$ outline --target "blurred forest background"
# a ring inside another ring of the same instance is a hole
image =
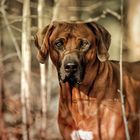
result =
[[[57,109],[59,93],[59,90],[56,72],[50,61],[44,65],[39,64],[36,58],[37,50],[34,45],[34,36],[38,29],[43,27],[50,23],[53,20],[58,20],[69,21],[73,20],[77,21],[81,20],[85,22],[88,21],[96,21],[105,27],[112,35],[112,40],[110,50],[110,59],[119,60],[120,56],[120,42],[123,37],[123,60],[128,61],[133,61],[140,60],[140,0],[123,0],[123,4],[121,0],[0,0],[0,140],[57,140],[61,139],[57,124]],[[123,5],[123,12],[121,12],[121,8]]]

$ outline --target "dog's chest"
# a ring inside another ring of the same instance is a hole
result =
[[[122,121],[123,121],[122,118],[120,110],[121,110],[121,105],[118,101],[114,102],[110,101],[106,102],[106,101],[101,103],[99,106],[96,101],[96,100],[89,101],[87,100],[76,100],[78,101],[74,101],[70,104],[67,104],[67,105],[63,103],[63,104],[59,110],[61,113],[59,114],[64,121],[65,119],[65,124],[72,129],[70,134],[73,139],[71,140],[77,140],[78,138],[86,140],[91,140],[96,139],[96,140],[100,139],[100,135],[105,138],[108,139],[113,139],[115,140],[115,136],[116,138],[122,138],[125,136],[124,131],[124,127]],[[117,137],[117,136],[119,132],[119,136]],[[115,109],[114,107],[115,105]]]

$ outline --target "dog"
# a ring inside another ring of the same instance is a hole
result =
[[[44,28],[40,31],[38,31],[35,37],[35,44],[38,49],[37,58],[40,63],[45,63],[47,59],[48,55],[50,55],[51,59],[57,70],[60,87],[59,109],[58,114],[58,122],[61,134],[64,140],[126,140],[125,127],[122,112],[122,105],[119,91],[120,87],[120,75],[119,62],[109,60],[109,54],[108,52],[111,40],[111,36],[109,32],[102,26],[94,22],[84,23],[53,22]],[[139,136],[140,128],[139,124],[140,120],[139,114],[140,108],[140,62],[135,62],[131,63],[125,62],[123,64],[123,78],[122,76],[123,85],[124,103],[129,132],[131,140],[137,140],[140,138]]]

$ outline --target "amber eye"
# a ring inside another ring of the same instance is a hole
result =
[[[63,47],[64,43],[63,39],[57,39],[54,44],[56,49],[59,50],[63,50]]]
[[[90,42],[86,39],[80,39],[79,49],[83,51],[84,51],[88,50],[90,46]]]

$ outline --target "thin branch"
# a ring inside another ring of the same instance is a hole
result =
[[[4,72],[3,74],[4,69],[2,61],[0,61],[0,139],[4,138],[3,137],[3,130],[5,130],[4,114],[4,99],[5,95],[4,90],[4,83],[3,76]],[[2,34],[0,31],[0,56],[2,59]]]
[[[128,126],[127,118],[126,118],[125,103],[123,91],[123,73],[122,62],[123,61],[122,58],[123,53],[122,55],[123,51],[123,6],[124,2],[125,1],[121,0],[121,25],[122,33],[120,47],[120,90],[117,91],[120,93],[121,101],[122,112],[123,118],[125,129],[126,139],[129,140],[130,140],[130,138]]]
[[[103,18],[106,18],[107,14],[110,14],[114,17],[119,20],[121,20],[121,15],[120,15],[116,12],[112,10],[108,9],[106,9],[106,11],[105,9],[101,15],[97,17],[92,19],[92,18],[88,20],[97,21]]]
[[[4,5],[6,1],[7,0],[2,0],[1,3],[1,5]]]
[[[22,16],[14,16],[11,18],[8,17],[8,15],[6,15],[7,21],[8,19],[13,21],[8,21],[8,24],[4,25],[1,26],[0,29],[7,28],[7,26],[9,26],[13,24],[18,22],[22,22],[23,18]],[[34,15],[30,15],[32,16],[28,16],[25,18],[34,18],[36,19],[40,16]],[[47,15],[43,15],[43,18],[47,18],[50,19],[52,18]],[[4,16],[1,17],[4,18]]]
[[[110,14],[115,17],[119,20],[121,20],[121,15],[114,11],[108,8],[105,10],[105,12]]]
[[[12,40],[16,50],[19,60],[21,61],[21,54],[18,43],[17,44],[16,38],[15,38],[13,33],[9,25],[9,21],[8,21],[5,9],[2,9],[1,12],[2,12],[5,23],[7,26],[8,31]],[[2,2],[3,5],[1,6],[4,6],[4,2]],[[2,0],[4,1],[6,0]]]
[[[94,12],[92,11],[96,9],[103,4],[101,3],[103,2],[98,2],[98,3],[88,6],[79,6],[81,7],[76,6],[72,6],[68,7],[69,10],[74,11],[81,11],[90,12]],[[64,8],[66,8],[65,6]]]
[[[47,97],[46,86],[46,68],[45,64],[40,64],[40,72],[41,80],[40,78],[41,93],[42,110],[42,114],[41,127],[41,136],[42,140],[44,138],[46,138],[47,127],[46,123],[47,125],[47,115],[46,117],[47,111],[47,105],[46,96],[48,99],[49,94],[49,92]],[[44,20],[43,16],[44,0],[38,0],[38,9],[37,7],[38,13],[38,28],[42,28],[43,26],[43,18]]]
[[[0,58],[0,63],[2,61],[6,61],[7,59],[11,59],[13,57],[17,57],[17,53],[12,53],[5,56],[1,57]]]
[[[19,16],[15,15],[17,16],[13,15],[8,15],[7,13],[7,18],[8,20],[12,20],[12,21],[8,23],[13,23],[18,22],[23,20],[23,17],[21,16]],[[34,18],[32,19],[36,18],[34,19],[38,18],[38,15],[32,15],[34,14],[27,16],[29,18]],[[43,17],[47,17],[48,18],[49,17],[48,12],[51,12],[49,10],[45,10],[47,11],[47,14],[43,15]],[[3,18],[2,14],[0,17]],[[0,11],[1,13],[1,9]],[[51,18],[51,17],[50,16],[50,18]]]
[[[21,33],[22,32],[21,28],[15,27],[17,26],[10,25],[10,27],[17,31]]]

